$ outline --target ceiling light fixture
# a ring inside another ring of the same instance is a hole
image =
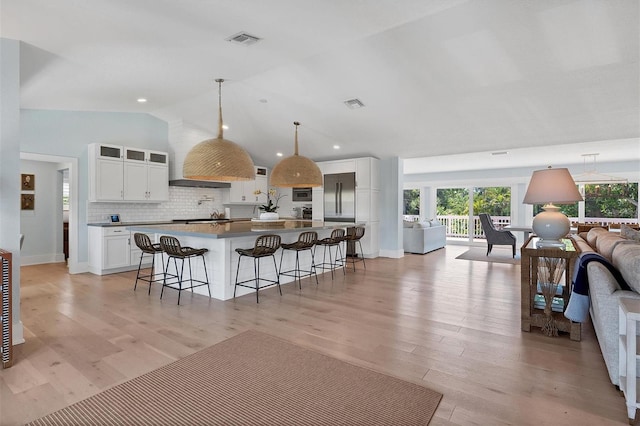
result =
[[[235,143],[223,138],[223,127],[221,100],[221,84],[224,79],[215,79],[219,87],[219,114],[218,135],[217,139],[209,139],[199,143],[191,149],[187,155],[183,164],[183,176],[188,179],[219,181],[232,181],[251,180],[255,179],[255,168],[252,159],[244,149]]]
[[[299,122],[294,122],[295,128],[295,142],[294,155],[281,160],[274,168],[271,173],[271,185],[278,187],[290,187],[294,188],[309,187],[317,187],[322,185],[322,174],[319,168],[313,161],[308,158],[298,154],[298,130]]]
[[[225,40],[235,43],[247,46],[252,45],[256,43],[262,39],[260,38],[244,32],[240,32],[229,37]]]
[[[598,173],[596,166],[596,158],[600,153],[591,153],[589,154],[582,154],[584,168],[584,172],[573,177],[576,184],[585,184],[608,183],[620,183],[624,184],[628,183],[628,179],[620,178],[615,176]],[[587,166],[587,158],[592,156],[592,166]],[[593,167],[589,169],[588,167]]]
[[[351,109],[356,109],[361,108],[365,106],[363,102],[356,98],[352,98],[354,99],[345,100],[344,103],[345,105]]]
[[[335,150],[339,150],[340,148],[340,146],[338,145],[333,145],[333,149]]]
[[[139,103],[146,103],[147,101],[147,99],[145,98],[138,98],[137,101]]]

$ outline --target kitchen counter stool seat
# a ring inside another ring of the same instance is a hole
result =
[[[323,246],[323,259],[322,263],[316,265],[316,267],[325,270],[329,269],[333,280],[334,276],[334,270],[341,267],[343,268],[343,274],[345,273],[344,268],[344,259],[341,248],[341,244],[346,238],[344,229],[340,228],[332,230],[330,237],[318,240],[316,246]],[[332,247],[336,247],[335,252],[335,258],[332,258]],[[327,248],[329,253],[329,263],[326,262],[326,256]]]
[[[237,267],[235,284],[234,289],[234,299],[236,296],[236,290],[238,286],[255,289],[256,293],[256,302],[259,303],[259,290],[270,286],[277,285],[281,296],[282,294],[279,278],[278,269],[275,258],[275,254],[281,244],[281,236],[273,234],[267,234],[257,237],[253,248],[244,249],[240,248],[234,249],[239,255]],[[253,258],[254,264],[254,278],[242,281],[238,281],[240,266],[243,257],[248,257]],[[260,259],[268,256],[272,256],[274,265],[276,280],[266,279],[260,275]],[[268,284],[260,286],[260,281],[267,282]],[[253,281],[254,286],[247,285]]]
[[[137,272],[136,279],[134,286],[134,291],[136,290],[138,281],[141,280],[149,283],[148,294],[150,294],[151,286],[152,283],[156,282],[160,283],[164,281],[164,262],[162,259],[163,273],[158,277],[159,274],[155,274],[155,255],[159,253],[163,259],[163,250],[159,243],[152,243],[148,235],[143,233],[134,233],[134,241],[137,247],[142,251]],[[152,260],[150,274],[142,274],[141,266],[145,254],[148,254],[152,256]]]
[[[177,290],[178,290],[178,306],[180,303],[180,297],[183,290],[190,289],[193,293],[193,288],[202,286],[206,286],[210,297],[211,293],[209,285],[205,259],[204,254],[209,250],[205,248],[182,247],[178,239],[171,236],[160,236],[160,247],[168,257],[164,275],[163,287],[160,298],[162,299],[165,286]],[[205,277],[205,281],[199,280],[193,278],[193,270],[191,266],[191,258],[200,256],[202,258]],[[188,262],[189,266],[189,278],[184,280],[184,266],[185,258]],[[174,262],[175,274],[169,274],[169,266],[172,258]],[[181,265],[179,270],[177,263],[178,259],[181,260]],[[175,280],[167,283],[167,278]],[[187,282],[190,285],[186,286]]]
[[[313,231],[307,231],[300,234],[297,241],[293,243],[285,243],[281,244],[282,249],[280,264],[280,275],[291,276],[298,281],[299,287],[301,290],[301,278],[313,275],[315,275],[316,284],[318,284],[318,280],[316,270],[313,249],[318,238],[317,232]],[[296,257],[294,270],[282,271],[282,263],[285,250],[291,250],[295,251]],[[299,254],[303,251],[309,251],[311,256],[311,264],[309,270],[300,270]]]
[[[347,251],[348,253],[345,259],[345,263],[351,263],[353,267],[354,272],[356,268],[356,262],[362,262],[365,270],[366,266],[361,241],[365,233],[365,227],[361,226],[347,228],[346,237],[345,237],[347,244]],[[357,253],[356,242],[360,249],[360,254],[359,258]]]

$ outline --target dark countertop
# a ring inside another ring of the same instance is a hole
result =
[[[213,219],[199,218],[197,219],[179,219],[156,221],[143,221],[121,222],[116,223],[106,222],[88,223],[87,226],[102,227],[125,226],[135,226],[158,225],[183,224],[186,222],[196,222],[198,221],[207,222]],[[222,223],[237,222],[244,222],[251,221],[251,218],[233,218],[229,219],[219,219],[218,221]],[[282,219],[289,220],[297,220],[311,222],[311,220],[305,219],[298,219],[290,217],[282,217]]]
[[[174,223],[170,220],[166,221],[155,221],[133,222],[126,222],[112,223],[108,222],[88,223],[87,226],[104,227],[121,226],[156,225],[169,224]]]
[[[263,222],[254,222],[250,220],[236,221],[222,223],[167,224],[143,225],[130,225],[129,230],[148,233],[165,233],[169,235],[192,236],[217,239],[236,237],[243,237],[255,235],[262,233],[286,233],[303,231],[308,230],[317,230],[339,228],[357,225],[353,223],[324,222],[320,221],[300,220],[285,220],[273,225]]]

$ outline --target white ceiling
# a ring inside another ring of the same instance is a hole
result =
[[[226,78],[222,91],[225,137],[247,148],[257,164],[271,166],[277,162],[276,151],[289,155],[293,148],[294,121],[300,121],[300,153],[316,160],[366,155],[411,158],[565,145],[556,149],[530,149],[523,157],[525,161],[579,163],[583,160],[569,144],[624,144],[605,160],[640,159],[640,3],[636,0],[537,0],[486,0],[482,1],[446,0],[232,0],[1,0],[0,5],[0,35],[23,41],[21,72],[22,108],[147,112],[167,120],[181,119],[215,135],[217,123],[217,89],[214,78]],[[243,30],[263,39],[252,46],[235,45],[225,39]],[[352,111],[342,103],[349,98],[359,98],[366,106]],[[136,103],[138,96],[150,99],[145,105]]]

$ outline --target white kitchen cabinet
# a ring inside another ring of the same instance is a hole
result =
[[[356,163],[354,159],[347,160],[339,160],[323,162],[322,173],[325,174],[332,174],[343,173],[356,172]]]
[[[356,169],[356,187],[363,189],[369,189],[378,190],[380,189],[379,166],[379,160],[371,157],[364,157],[355,159]]]
[[[165,166],[161,166],[149,163],[147,173],[147,201],[165,201],[169,200],[169,188],[168,184],[169,172],[169,168]]]
[[[102,159],[95,159],[95,171],[89,170],[90,190],[89,197],[91,201],[121,201],[123,198],[123,175],[124,165],[122,161],[117,161]]]
[[[124,172],[124,201],[164,201],[168,200],[168,162],[166,153],[131,148],[125,147]]]
[[[89,201],[150,201],[157,202],[169,200],[168,177],[169,172],[168,161],[168,153],[134,148],[100,144],[91,144],[89,148]]]
[[[89,201],[119,201],[123,199],[123,147],[119,146],[104,144],[92,144],[88,146],[89,160],[88,168],[89,176]]]
[[[320,187],[316,187],[312,188],[312,219],[318,221],[324,221],[324,189],[321,185]]]
[[[237,181],[231,182],[230,193],[230,202],[234,203],[237,202],[255,203],[266,202],[266,195],[256,195],[255,191],[260,190],[262,194],[268,193],[268,173],[267,168],[261,167],[256,167],[256,179],[249,181]]]
[[[103,250],[102,269],[110,269],[130,266],[130,238],[129,231],[124,230],[118,230],[115,232],[121,232],[122,234],[107,236],[104,237],[103,242]]]
[[[137,247],[133,239],[133,234],[124,226],[89,226],[88,238],[89,254],[89,271],[94,274],[101,275],[126,271],[137,269],[142,252]],[[151,257],[146,255],[143,265],[151,265]],[[153,234],[149,237],[153,238]]]

